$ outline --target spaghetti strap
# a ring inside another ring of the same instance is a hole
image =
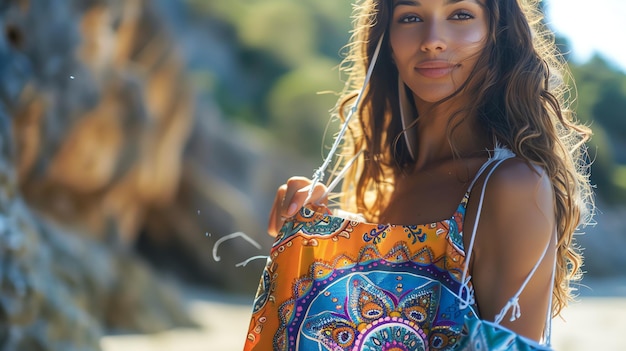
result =
[[[475,304],[475,300],[473,288],[470,284],[471,277],[468,273],[478,225],[480,218],[485,195],[486,187],[489,179],[497,167],[504,161],[516,155],[509,150],[497,145],[494,151],[494,155],[480,168],[470,185],[467,194],[469,194],[477,181],[480,177],[491,164],[496,163],[489,171],[486,176],[482,186],[476,217],[471,233],[469,246],[466,252],[466,258],[462,276],[458,295],[460,300],[459,305],[462,308]],[[527,276],[525,280],[516,293],[507,303],[496,316],[494,323],[499,325],[508,311],[512,309],[510,321],[514,321],[521,316],[521,310],[519,304],[519,297],[531,279],[548,252],[552,239],[551,239],[546,246],[541,256]],[[548,346],[550,343],[551,321],[552,295],[553,292],[551,288],[549,306],[546,318],[546,324],[544,330],[544,338]],[[554,279],[556,263],[553,268],[552,279]]]
[[[481,166],[474,176],[467,189],[461,202],[460,206],[464,209],[466,208],[471,192],[473,188],[477,181],[489,166],[498,161],[504,159],[510,158],[516,155],[508,149],[502,146],[497,142],[493,152],[490,151],[490,156],[486,162]]]
[[[510,321],[514,321],[521,316],[521,309],[519,305],[519,297],[525,288],[543,260],[550,247],[551,239],[546,246],[541,256],[522,284],[521,286],[514,296],[513,296],[496,316],[494,322],[496,324],[500,324],[507,312],[512,308],[511,314]]]
[[[468,195],[472,191],[473,187],[477,181],[487,168],[488,166],[497,161],[513,157],[516,155],[507,148],[503,147],[497,142],[493,151],[493,155],[489,157],[489,158],[481,167],[477,172],[469,186],[467,190]]]
[[[459,290],[458,295],[460,300],[459,305],[460,308],[464,308],[475,304],[475,300],[473,288],[470,284],[471,277],[468,273],[477,229],[481,214],[483,205],[486,187],[489,179],[497,167],[504,161],[515,156],[515,154],[509,150],[496,144],[493,156],[480,168],[469,187],[465,197],[467,197],[471,191],[477,180],[492,163],[496,163],[489,171],[485,178],[481,192],[475,221],[471,233],[469,246],[465,253],[466,257]]]
[[[554,283],[552,283],[549,296],[549,302],[547,311],[546,316],[546,323],[544,329],[543,337],[545,345],[551,346],[551,339],[552,317],[553,298],[554,290]],[[556,274],[556,256],[553,263],[552,275],[551,278],[551,282],[555,282],[554,281]],[[554,235],[552,239],[556,241],[556,235]]]

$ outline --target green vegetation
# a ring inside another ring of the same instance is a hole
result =
[[[317,94],[322,91],[339,92],[343,87],[337,67],[342,57],[342,48],[349,39],[351,5],[349,0],[243,0],[216,1],[186,0],[197,14],[221,23],[231,33],[233,49],[237,51],[241,81],[235,84],[217,76],[204,77],[227,117],[265,130],[283,145],[310,157],[319,157],[322,135],[328,122],[329,111],[334,105],[336,98],[334,94]],[[585,63],[570,65],[578,89],[574,105],[579,119],[591,126],[595,135],[590,143],[590,157],[594,160],[592,178],[601,197],[612,203],[626,203],[626,93],[626,75],[598,56]],[[557,38],[561,50],[567,53],[567,40]]]
[[[575,80],[578,93],[575,106],[579,118],[590,125],[594,133],[593,137],[590,143],[590,157],[595,160],[592,169],[592,180],[597,186],[597,190],[604,200],[614,203],[626,203],[626,139],[626,74],[613,67],[598,55],[585,63],[580,65],[570,65]]]

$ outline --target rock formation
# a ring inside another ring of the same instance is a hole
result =
[[[132,252],[132,246],[148,208],[163,206],[174,197],[180,177],[181,155],[191,127],[193,100],[183,76],[184,70],[170,39],[160,28],[158,17],[150,3],[141,1],[43,1],[15,0],[0,2],[0,23],[4,31],[0,43],[0,258],[0,310],[0,350],[98,350],[99,335],[105,330],[152,332],[175,326],[193,325],[176,291],[158,279],[150,268]]]

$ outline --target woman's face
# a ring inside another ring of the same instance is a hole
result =
[[[416,102],[435,102],[450,96],[466,81],[485,45],[488,32],[488,21],[487,10],[482,0],[393,0],[394,7],[390,30],[390,39],[393,59],[402,79],[413,92]]]

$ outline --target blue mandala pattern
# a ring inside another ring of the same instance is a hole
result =
[[[319,290],[314,289],[290,306],[296,311],[287,322],[287,326],[279,339],[287,343],[286,348],[292,350],[315,350],[320,349],[332,351],[347,350],[445,350],[456,344],[457,338],[461,331],[461,325],[457,322],[470,312],[459,310],[457,300],[452,292],[439,282],[405,271],[408,264],[386,264],[381,261],[380,270],[357,272],[351,270],[336,273],[334,282]],[[429,267],[423,266],[421,270],[428,271]],[[298,317],[307,316],[303,319]]]
[[[286,221],[272,248],[269,261],[263,273],[255,301],[246,350],[306,351],[311,350],[337,351],[358,350],[410,351],[417,350],[454,350],[462,334],[464,319],[475,315],[473,306],[460,307],[457,296],[464,259],[462,235],[459,231],[466,202],[462,202],[452,219],[426,225],[404,226],[356,222],[303,208],[293,220]]]

